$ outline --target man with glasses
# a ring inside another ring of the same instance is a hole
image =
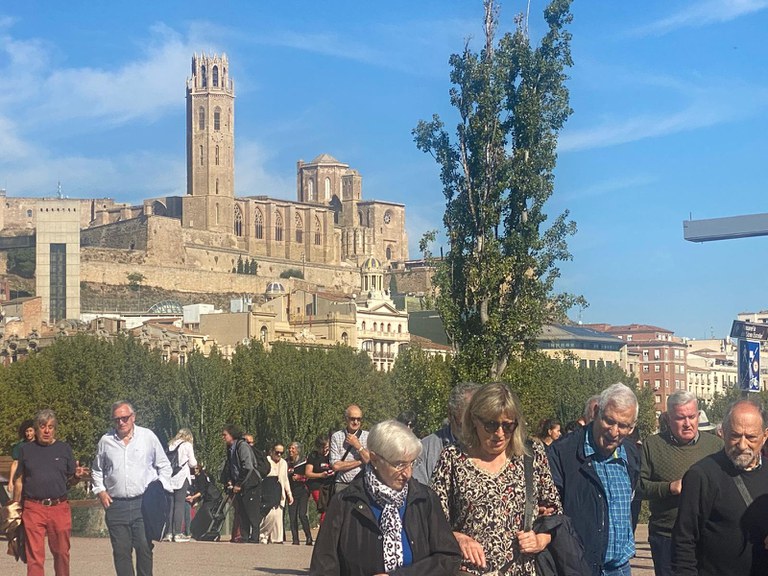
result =
[[[114,564],[117,576],[153,576],[153,558],[152,545],[147,536],[142,508],[142,498],[150,484],[159,480],[166,491],[170,491],[171,465],[159,440],[151,430],[135,425],[135,411],[132,405],[125,401],[117,401],[112,406],[111,415],[114,428],[100,438],[92,469],[93,491],[99,498],[105,510],[105,519],[112,546]],[[136,552],[136,571],[134,571],[132,553]]]
[[[345,409],[346,428],[336,432],[331,436],[330,445],[330,462],[333,469],[336,473],[336,480],[335,491],[339,492],[347,487],[352,480],[357,476],[370,459],[370,455],[367,449],[367,442],[368,432],[362,429],[363,412],[359,406],[352,404]]]
[[[624,442],[634,429],[638,415],[638,403],[634,392],[624,384],[618,383],[609,387],[601,393],[592,422],[583,428],[552,444],[548,457],[554,482],[559,490],[565,514],[569,516],[584,545],[584,556],[592,570],[592,576],[627,576],[631,574],[629,561],[635,554],[631,509],[632,496],[639,479],[640,459],[638,451],[633,442]]]

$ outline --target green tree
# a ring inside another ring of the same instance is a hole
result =
[[[138,272],[133,272],[126,275],[130,289],[134,291],[139,291],[141,284],[147,279],[144,275]]]
[[[419,241],[419,250],[422,254],[424,261],[431,259],[432,255],[430,247],[436,240],[437,230],[433,229],[424,233],[422,237]]]
[[[565,238],[577,230],[565,211],[545,229],[544,205],[553,192],[557,134],[570,114],[565,68],[571,66],[570,35],[564,28],[571,21],[570,0],[553,0],[543,12],[548,28],[538,47],[532,48],[524,17],[517,18],[517,29],[496,42],[497,10],[494,0],[485,0],[484,46],[478,54],[466,45],[462,53],[450,56],[452,90],[449,97],[460,118],[455,143],[436,114],[431,121],[421,121],[413,131],[417,148],[433,155],[440,167],[446,206],[444,219],[450,250],[434,281],[440,287],[437,305],[447,332],[457,349],[456,365],[461,379],[500,380],[511,358],[533,352],[541,325],[550,318],[563,316],[576,300],[572,295],[554,293],[554,283],[559,274],[557,261],[570,259]]]

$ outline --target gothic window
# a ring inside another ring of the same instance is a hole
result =
[[[311,177],[308,181],[308,193],[307,200],[309,201],[313,201],[315,200],[314,195],[314,183]]]
[[[205,128],[205,111],[204,107],[200,106],[198,114],[198,118],[199,130],[204,130]]]
[[[295,214],[295,237],[297,243],[303,243],[303,222],[301,217],[299,214]]]
[[[201,68],[202,82],[202,86],[203,88],[207,87],[207,70],[205,65],[204,64]]]
[[[220,150],[218,145],[216,145],[215,150],[215,165],[217,165],[217,167],[220,163]]]
[[[339,215],[342,210],[342,206],[341,202],[338,197],[339,196],[334,195],[331,200],[329,204],[334,213],[334,224],[339,224]]]
[[[221,117],[221,109],[217,106],[214,111],[214,130],[216,131],[220,131]]]
[[[279,212],[275,212],[275,241],[283,241],[283,221],[281,216]]]
[[[200,145],[199,150],[200,165],[203,166],[204,164],[204,150],[202,145]]]
[[[358,225],[362,227],[363,225],[363,215],[362,211],[358,211]]]
[[[319,246],[321,243],[321,223],[319,217],[316,217],[315,222],[315,234],[314,243]]]
[[[214,65],[213,70],[213,85],[214,87],[218,87],[219,74],[218,67]]]
[[[263,216],[262,212],[258,209],[256,209],[254,217],[255,229],[255,235],[256,239],[263,239]]]
[[[324,200],[329,200],[331,196],[331,182],[330,178],[326,177],[325,180],[325,193]]]
[[[234,222],[234,232],[236,236],[242,236],[242,228],[243,224],[242,211],[239,205],[235,205]]]
[[[219,203],[215,204],[215,215],[214,213],[215,219],[215,224],[219,225]]]
[[[387,260],[391,260],[392,258],[392,250],[391,246],[387,246],[386,251],[386,258]]]
[[[268,330],[266,326],[262,326],[261,330],[260,331],[260,339],[262,343],[266,343],[267,342]]]

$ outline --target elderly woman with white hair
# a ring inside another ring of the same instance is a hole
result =
[[[411,477],[414,463],[421,453],[421,443],[407,426],[395,420],[388,420],[375,425],[370,431],[367,444],[371,461],[348,488],[332,499],[318,536],[310,567],[310,576],[366,576],[392,574],[403,576],[429,575],[436,576],[457,574],[460,561],[460,551],[434,492]]]

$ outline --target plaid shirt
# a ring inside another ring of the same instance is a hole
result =
[[[609,522],[608,531],[608,543],[604,559],[605,568],[615,568],[621,566],[630,560],[635,555],[635,545],[632,527],[631,507],[632,491],[625,448],[621,444],[609,457],[603,457],[596,449],[591,425],[585,437],[584,451],[586,458],[591,458],[594,469],[600,480],[606,495]]]

